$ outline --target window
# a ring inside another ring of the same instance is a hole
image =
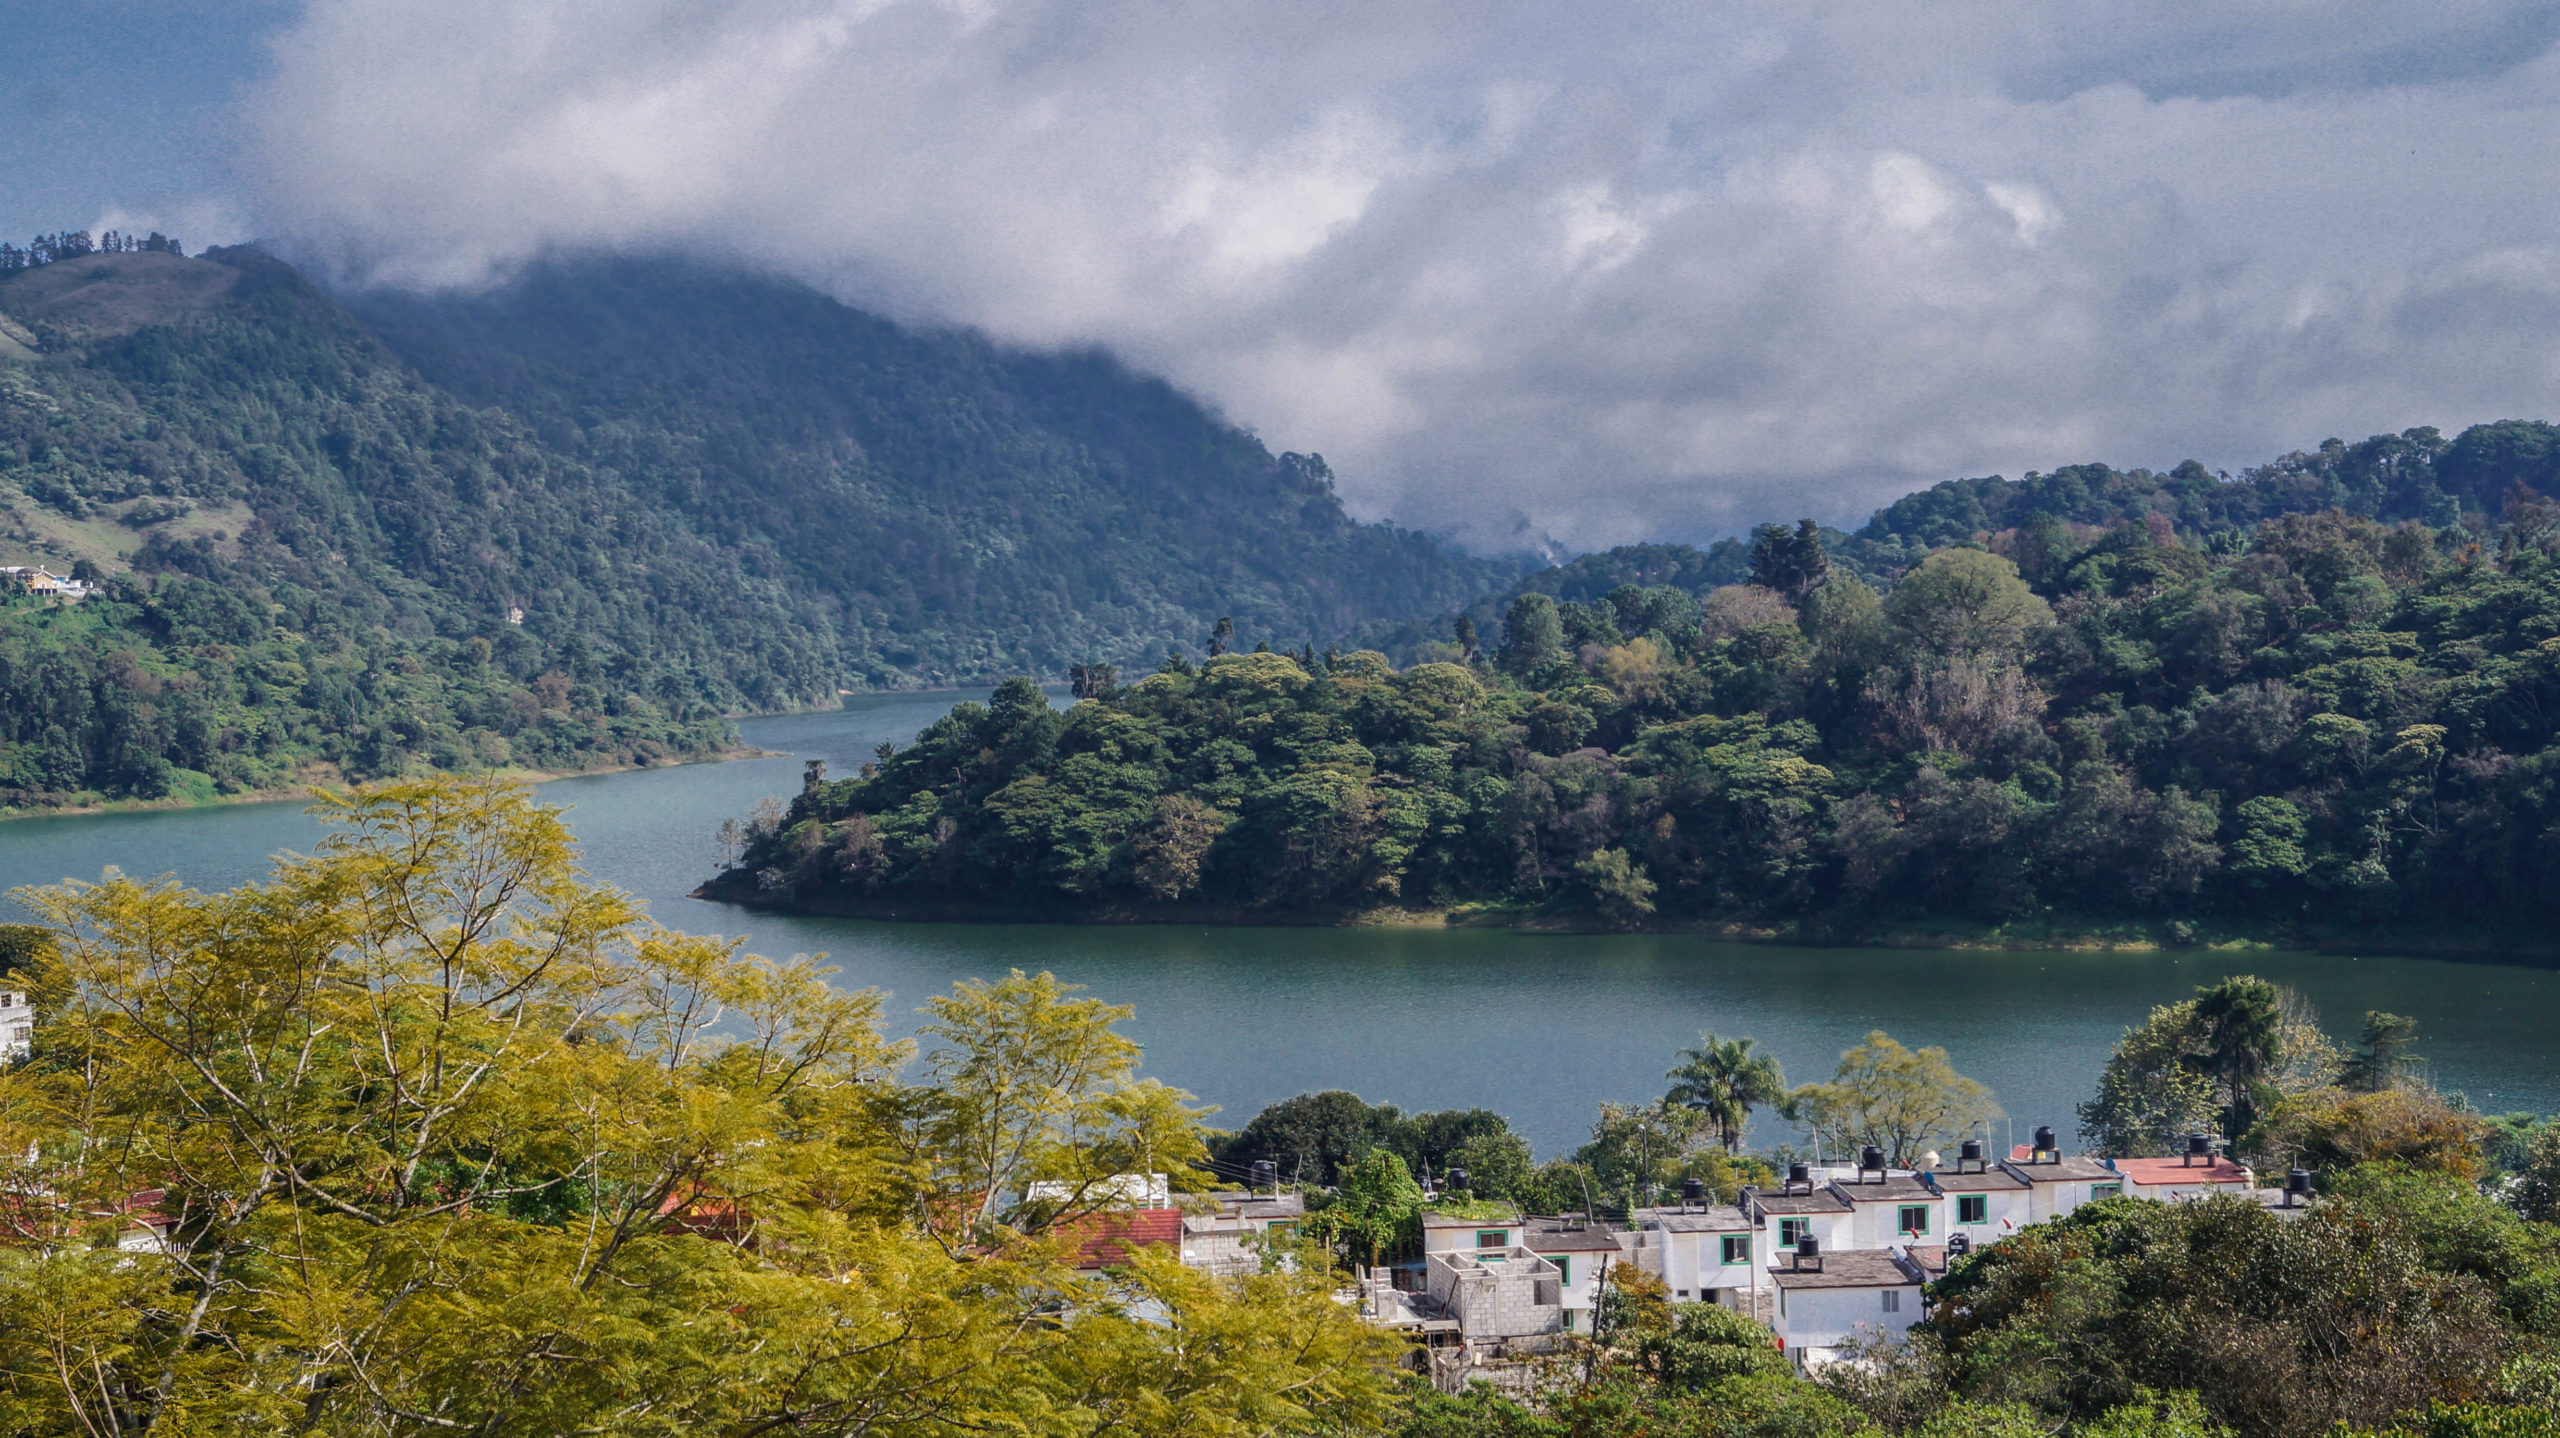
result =
[[[1690,1290],[1684,1288],[1676,1291],[1676,1295],[1678,1299],[1685,1301],[1690,1298]]]
[[[1566,1332],[1574,1331],[1576,1324],[1576,1310],[1568,1309],[1563,1312],[1563,1327]]]
[[[1781,1318],[1788,1316],[1787,1290],[1781,1288],[1778,1292],[1778,1313]]]
[[[1507,1248],[1507,1230],[1482,1230],[1475,1234],[1475,1247],[1480,1250]]]
[[[1793,1247],[1809,1234],[1810,1219],[1800,1218],[1781,1218],[1780,1223],[1780,1241],[1783,1246]]]
[[[2091,1201],[2111,1197],[2120,1196],[2122,1192],[2122,1183],[2098,1183],[2091,1186]]]
[[[1900,1233],[1914,1236],[1927,1234],[1930,1230],[1930,1206],[1923,1204],[1899,1205],[1897,1226]]]
[[[1573,1282],[1570,1257],[1558,1255],[1549,1255],[1549,1260],[1558,1270],[1561,1284],[1569,1285]]]
[[[1957,1222],[1966,1225],[1979,1225],[1987,1222],[1987,1194],[1964,1194],[1957,1197]]]
[[[1889,1289],[1881,1293],[1882,1311],[1886,1313],[1897,1313],[1901,1311],[1902,1294],[1899,1290]]]
[[[1723,1236],[1721,1243],[1721,1262],[1728,1266],[1749,1264],[1751,1257],[1751,1241],[1748,1235],[1735,1234]]]

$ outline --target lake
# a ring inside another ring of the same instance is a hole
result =
[[[1792,948],[1673,936],[1551,936],[1475,930],[1359,930],[917,924],[776,916],[684,897],[717,864],[716,825],[763,798],[796,792],[806,757],[846,772],[886,739],[902,742],[956,700],[942,694],[856,697],[840,712],[751,720],[739,726],[749,742],[784,756],[558,780],[543,793],[569,808],[592,874],[644,898],[659,921],[682,930],[746,936],[759,953],[828,953],[845,983],[888,991],[893,1022],[911,1028],[915,1004],[962,978],[1045,969],[1138,1012],[1127,1030],[1147,1047],[1147,1072],[1222,1106],[1229,1127],[1276,1098],[1332,1086],[1412,1109],[1483,1106],[1502,1112],[1549,1158],[1581,1141],[1600,1102],[1658,1096],[1673,1053],[1704,1029],[1759,1038],[1797,1082],[1828,1075],[1841,1050],[1877,1027],[1907,1043],[1944,1045],[1959,1069],[1992,1086],[2020,1135],[2045,1122],[2067,1133],[2115,1037],[2149,1011],[2229,972],[2254,972],[2307,994],[2335,1034],[2350,1038],[2369,1008],[2415,1015],[2435,1080],[2491,1111],[2560,1109],[2560,974],[2548,968],[2398,957],[2272,953],[1986,953]],[[263,872],[269,854],[312,846],[322,829],[296,803],[0,822],[0,888],[96,876],[109,864],[137,876],[169,874],[199,888],[226,887]],[[1785,1136],[1764,1118],[1758,1141]]]

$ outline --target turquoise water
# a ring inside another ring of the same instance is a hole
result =
[[[903,741],[954,701],[949,694],[860,697],[841,712],[747,721],[745,737],[782,757],[560,780],[544,787],[549,800],[568,805],[592,874],[641,896],[663,923],[684,930],[746,936],[758,952],[830,954],[845,983],[887,990],[893,1020],[912,1025],[914,1004],[961,978],[1044,968],[1138,1011],[1128,1030],[1148,1047],[1148,1071],[1223,1107],[1231,1124],[1278,1097],[1333,1086],[1412,1109],[1483,1105],[1504,1113],[1548,1156],[1581,1140],[1600,1101],[1652,1098],[1674,1051],[1703,1029],[1756,1036],[1798,1080],[1827,1075],[1840,1050],[1877,1027],[1908,1043],[1945,1045],[1958,1067],[1992,1086],[2020,1133],[2047,1122],[2067,1131],[2114,1037],[2151,1008],[2231,971],[2252,971],[2303,991],[2336,1033],[2351,1034],[2368,1008],[2416,1015],[2435,1079],[2491,1110],[2560,1110],[2560,972],[2545,968],[2371,955],[1963,953],[1787,948],[1672,936],[1534,936],[1492,931],[1263,929],[914,924],[775,916],[684,897],[715,865],[718,822],[798,787],[805,757],[847,771],[885,738]],[[215,888],[256,876],[278,850],[308,848],[322,831],[297,803],[0,823],[0,888],[97,876],[106,865]]]

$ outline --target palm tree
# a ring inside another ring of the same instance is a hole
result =
[[[1757,1051],[1753,1038],[1720,1039],[1711,1032],[1702,1032],[1698,1046],[1680,1051],[1678,1064],[1665,1075],[1674,1082],[1664,1101],[1703,1112],[1716,1123],[1722,1145],[1729,1155],[1737,1151],[1754,1106],[1777,1103],[1788,1094],[1782,1070],[1775,1058]]]

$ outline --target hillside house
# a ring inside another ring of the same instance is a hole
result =
[[[2190,1135],[2183,1153],[2175,1158],[2116,1159],[2112,1166],[2127,1180],[2127,1192],[2136,1196],[2168,1200],[2187,1199],[2219,1192],[2240,1193],[2256,1186],[2252,1169],[2217,1154],[2209,1134]]]
[[[1220,1276],[1239,1276],[1261,1271],[1266,1240],[1293,1235],[1304,1221],[1305,1199],[1295,1192],[1266,1194],[1242,1191],[1215,1193],[1204,1196],[1215,1208],[1206,1212],[1186,1212],[1182,1218],[1181,1257],[1185,1266]]]
[[[31,594],[67,602],[77,602],[89,596],[92,587],[78,579],[56,575],[41,566],[0,566],[0,593],[13,586],[22,587]]]
[[[1473,1203],[1441,1209],[1426,1208],[1420,1217],[1425,1258],[1433,1253],[1452,1251],[1497,1252],[1522,1245],[1527,1233],[1526,1221],[1517,1209],[1505,1204]]]
[[[1590,1333],[1603,1275],[1613,1265],[1629,1258],[1629,1235],[1614,1224],[1576,1218],[1526,1218],[1522,1246],[1557,1269],[1564,1332]]]
[[[1768,1272],[1777,1297],[1772,1326],[1784,1351],[1800,1370],[1840,1360],[1842,1348],[1850,1343],[1900,1339],[1922,1315],[1922,1285],[1931,1276],[1899,1250],[1826,1252],[1810,1241]]]
[[[7,1062],[22,1057],[31,1052],[35,1020],[35,1014],[28,993],[14,991],[0,991],[0,1062]]]
[[[1738,1206],[1701,1203],[1636,1211],[1634,1259],[1643,1270],[1657,1274],[1669,1288],[1674,1302],[1718,1302],[1750,1310],[1749,1294],[1755,1287],[1754,1256],[1763,1246],[1755,1236],[1754,1220]]]
[[[1855,1248],[1854,1233],[1857,1207],[1828,1182],[1816,1176],[1810,1164],[1791,1163],[1786,1181],[1774,1193],[1746,1185],[1740,1190],[1738,1208],[1750,1221],[1758,1240],[1754,1248],[1778,1261],[1807,1237],[1815,1239],[1825,1251]]]
[[[2029,1222],[2066,1216],[2082,1204],[2126,1193],[2126,1178],[2106,1161],[2062,1153],[2050,1127],[2038,1127],[2032,1144],[2016,1147],[2001,1168],[2028,1184]]]

